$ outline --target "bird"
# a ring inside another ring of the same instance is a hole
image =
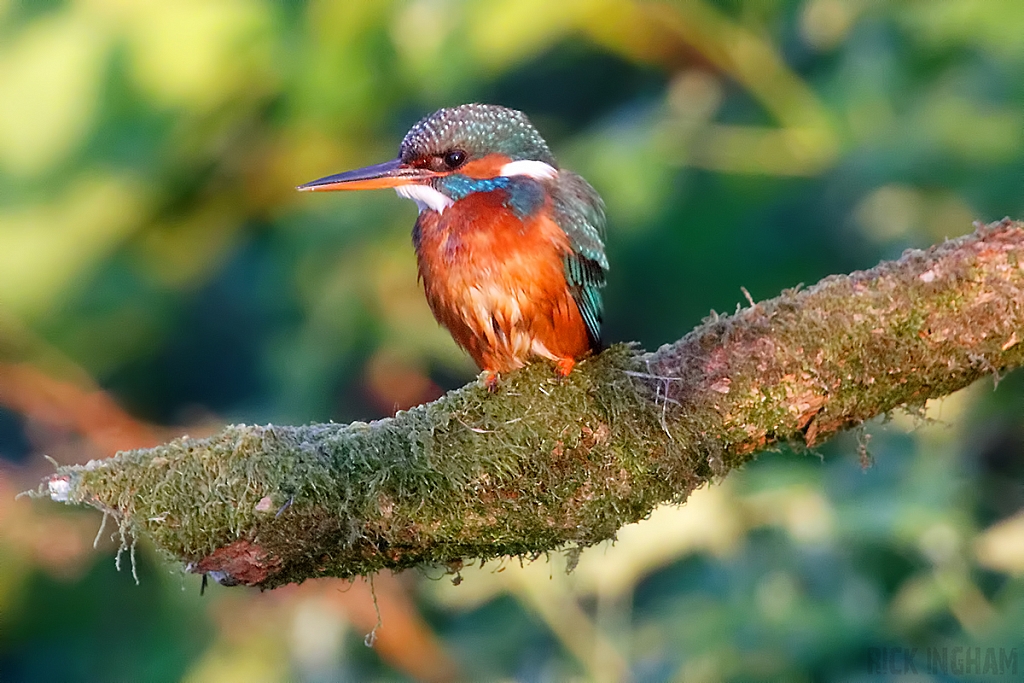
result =
[[[411,235],[421,280],[431,312],[482,370],[481,380],[491,392],[497,389],[499,376],[541,359],[553,361],[558,377],[569,377],[577,361],[601,350],[602,296],[609,264],[605,252],[605,206],[600,196],[583,177],[560,167],[544,139],[523,112],[497,105],[473,103],[438,110],[418,121],[403,138],[397,159],[316,179],[296,188],[304,192],[393,188],[399,196],[413,200],[420,210]]]

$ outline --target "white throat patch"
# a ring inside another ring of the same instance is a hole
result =
[[[558,170],[545,162],[534,160],[518,160],[507,163],[500,168],[498,175],[507,177],[511,176],[522,175],[528,176],[538,180],[554,178],[558,175]]]
[[[427,185],[411,184],[395,187],[396,193],[401,197],[413,200],[417,204],[420,213],[428,210],[432,210],[441,213],[453,204],[453,200],[435,189]]]

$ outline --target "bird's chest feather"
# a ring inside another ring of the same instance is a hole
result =
[[[522,356],[530,353],[532,321],[547,314],[554,301],[565,296],[566,287],[562,257],[569,248],[567,236],[547,216],[543,206],[523,217],[510,205],[508,195],[500,191],[473,193],[458,201],[442,213],[426,212],[420,216],[414,238],[421,276],[429,303],[439,321],[451,330],[457,341],[473,353],[473,344],[506,347],[511,355]]]

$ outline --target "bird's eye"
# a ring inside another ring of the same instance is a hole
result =
[[[443,159],[445,166],[449,169],[455,169],[462,165],[466,159],[466,154],[464,151],[456,149],[457,150],[451,150],[444,154]]]

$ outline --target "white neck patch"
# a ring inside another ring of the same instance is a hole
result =
[[[499,175],[506,177],[520,175],[525,175],[540,180],[553,178],[558,175],[558,170],[545,162],[534,160],[517,160],[505,164],[499,170]]]
[[[428,185],[410,184],[395,187],[396,193],[401,197],[413,200],[417,205],[420,213],[428,210],[432,210],[441,213],[455,202],[450,198]]]
[[[417,204],[420,213],[428,210],[432,210],[440,214],[453,205],[454,200],[428,185],[411,184],[395,187],[396,193],[401,197],[413,200]],[[534,160],[518,160],[507,163],[500,168],[498,175],[503,177],[520,176],[527,176],[539,180],[550,179],[558,176],[558,170],[545,162]]]

